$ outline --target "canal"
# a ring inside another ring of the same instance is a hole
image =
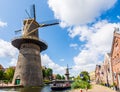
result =
[[[69,92],[70,89],[68,90],[56,91],[52,91],[49,85],[46,85],[46,86],[39,88],[41,87],[35,87],[29,88],[31,87],[27,88],[8,88],[0,89],[0,92]]]

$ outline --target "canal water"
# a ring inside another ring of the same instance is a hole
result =
[[[52,91],[49,85],[47,85],[41,88],[39,87],[27,88],[8,88],[0,89],[0,92],[69,92],[70,88],[69,90],[55,91]]]

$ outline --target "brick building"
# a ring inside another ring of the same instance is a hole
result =
[[[102,65],[96,65],[95,73],[96,83],[99,84],[107,84],[105,85],[109,84],[107,85],[113,85],[113,81],[112,72],[111,59],[111,57],[109,53],[107,53],[106,55],[105,53],[104,61]]]
[[[108,84],[113,85],[113,82],[112,71],[111,58],[110,53],[106,53],[108,54],[105,54],[104,63],[103,61],[104,67],[104,75],[105,83]]]
[[[101,65],[96,65],[95,72],[95,78],[96,84],[100,84],[101,82],[101,76],[100,78],[101,71],[100,73],[101,69]]]
[[[120,31],[114,31],[113,40],[111,52],[111,59],[112,63],[113,77],[113,81],[116,86],[120,89]]]

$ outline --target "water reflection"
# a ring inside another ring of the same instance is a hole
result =
[[[52,91],[49,85],[47,85],[43,87],[34,87],[30,88],[32,87],[23,88],[19,88],[13,89],[14,88],[8,89],[0,89],[0,92],[69,92],[69,90],[57,91]]]

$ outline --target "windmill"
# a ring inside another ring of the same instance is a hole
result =
[[[66,78],[66,80],[69,80],[69,74],[70,76],[69,72],[69,69],[71,69],[73,68],[69,68],[68,64],[67,63],[66,74],[65,72]]]
[[[23,36],[24,38],[30,34],[34,32],[37,31],[38,28],[47,27],[47,26],[53,26],[53,25],[56,25],[59,24],[59,21],[58,20],[49,20],[49,21],[43,21],[44,22],[38,23],[39,25],[37,27],[32,30],[30,32],[27,32],[27,34],[24,34],[25,32],[24,30],[28,30],[30,27],[33,21],[36,21],[36,10],[35,10],[35,4],[34,4],[31,6],[30,13],[27,10],[25,10],[26,14],[28,15],[29,19],[31,19],[32,21],[30,21],[29,26],[25,27],[23,30],[17,30],[15,31],[16,35],[18,32],[23,31]],[[31,13],[31,14],[30,14]]]
[[[46,43],[40,39],[39,40],[38,32],[38,28],[59,24],[59,22],[54,22],[56,21],[48,23],[47,22],[40,24],[36,21],[35,6],[35,5],[32,6],[32,10],[33,12],[31,17],[30,14],[26,11],[27,15],[28,13],[29,18],[24,20],[23,23],[23,30],[22,28],[23,33],[21,37],[16,38],[12,40],[12,45],[18,49],[19,50],[19,54],[16,68],[13,79],[12,84],[14,85],[31,86],[39,86],[43,85],[43,78],[42,74],[41,59],[40,52],[41,52],[47,49],[47,47],[48,47]],[[17,30],[16,32],[20,32],[22,30]]]

